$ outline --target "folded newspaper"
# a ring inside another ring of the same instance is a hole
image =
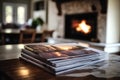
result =
[[[78,68],[83,67],[87,65],[91,65],[91,64],[99,62],[107,59],[107,57],[108,53],[106,53],[100,50],[94,49],[89,47],[85,47],[81,46],[76,43],[63,43],[59,44],[37,44],[39,45],[33,44],[25,45],[21,52],[22,52],[21,55],[21,59],[25,60],[26,61],[38,66],[51,73],[56,75],[67,72],[72,71]]]

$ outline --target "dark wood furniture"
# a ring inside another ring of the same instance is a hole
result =
[[[52,37],[52,35],[54,31],[55,30],[44,30],[41,37],[41,42],[46,42],[46,41],[48,37]]]
[[[20,36],[19,43],[31,43],[35,42],[36,30],[34,29],[26,29],[24,30],[20,30]]]
[[[5,80],[117,80],[117,79],[119,80],[120,78],[109,78],[111,79],[103,78],[98,78],[94,76],[90,75],[85,77],[73,77],[60,75],[56,76],[49,73],[45,71],[38,67],[26,62],[19,59],[12,59],[10,60],[0,61],[0,67],[1,71],[0,75],[1,73],[0,78],[1,76],[0,80],[2,79]]]
[[[6,44],[14,44],[19,43],[19,38],[21,29],[12,29],[9,28],[5,29],[0,29],[1,39],[3,45]],[[41,30],[36,30],[36,37],[37,39],[40,38],[41,35],[43,31]],[[39,41],[40,41],[40,40],[39,39]]]
[[[96,77],[92,75],[90,75],[83,77],[73,77],[72,75],[70,76],[65,76],[64,74],[62,75],[58,75],[56,76],[51,74],[36,66],[26,62],[20,59],[19,60],[20,53],[21,55],[21,50],[24,46],[23,44],[20,44],[16,45],[10,45],[0,46],[0,80],[120,80],[120,77],[118,76],[119,77],[105,78]],[[37,44],[39,43],[34,43]]]

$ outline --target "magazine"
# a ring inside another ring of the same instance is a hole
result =
[[[71,64],[73,65],[69,65],[58,67],[56,68],[49,65],[39,60],[38,60],[31,56],[27,55],[23,53],[20,58],[24,59],[26,61],[36,65],[37,63],[37,67],[38,66],[51,73],[57,75],[55,74],[60,74],[66,72],[74,70],[77,68],[80,68],[87,65],[91,64],[92,63],[92,64],[95,63],[102,61],[104,60],[99,60],[97,59],[92,61],[91,59],[92,62],[91,63],[90,62],[90,60],[86,62],[78,63],[73,64],[75,65]]]
[[[76,43],[68,44],[70,43],[64,43],[62,44],[37,44],[39,45],[33,44],[25,45],[21,52],[21,58],[26,61],[36,65],[51,73],[55,74],[55,75],[70,71],[75,70],[75,69],[83,67],[87,65],[91,65],[91,64],[99,62],[107,59],[106,57],[108,53],[106,53],[103,51],[88,47],[84,47],[79,45]]]
[[[33,52],[33,53],[37,54],[41,57],[48,60],[54,60],[63,59],[77,57],[81,56],[85,56],[94,54],[98,54],[99,53],[92,50],[86,50],[86,48],[85,47],[77,46],[64,46],[64,49],[63,49],[59,47],[63,47],[63,44],[62,46],[60,45],[61,46],[47,45],[26,45],[25,48],[26,49]]]
[[[41,57],[37,54],[35,54],[35,53],[25,49],[24,49],[21,51],[25,54],[32,56],[37,59],[46,63],[54,67],[56,67],[66,65],[73,64],[77,62],[79,62],[85,60],[93,59],[98,58],[100,59],[104,57],[102,56],[101,56],[98,54],[92,55],[82,56],[69,58],[65,58],[54,60],[48,60]]]

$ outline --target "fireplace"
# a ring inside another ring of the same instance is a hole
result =
[[[74,39],[85,40],[89,41],[93,41],[97,39],[97,15],[99,15],[95,12],[93,13],[81,13],[77,14],[65,15],[65,30],[64,28],[65,32],[65,38]]]

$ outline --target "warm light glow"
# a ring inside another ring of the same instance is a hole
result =
[[[78,43],[78,45],[85,47],[89,47],[90,45],[86,43]]]
[[[73,46],[57,46],[61,49],[64,50],[68,50],[73,49]]]
[[[7,50],[11,50],[13,48],[12,45],[6,45],[5,47]]]
[[[28,76],[29,74],[29,70],[25,68],[23,68],[19,70],[19,74],[23,76]]]
[[[7,33],[11,33],[13,31],[10,29],[6,29],[5,32]]]
[[[81,22],[76,28],[77,31],[82,32],[86,34],[90,33],[91,31],[91,26],[86,24],[86,20],[82,20]]]
[[[24,47],[24,45],[23,44],[19,44],[18,47],[19,49],[23,49]]]
[[[61,54],[62,53],[58,52],[53,53],[58,56],[61,56]]]

